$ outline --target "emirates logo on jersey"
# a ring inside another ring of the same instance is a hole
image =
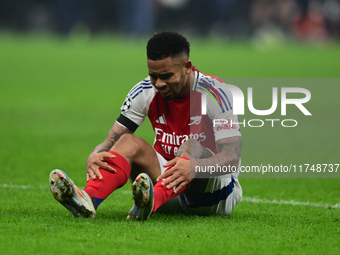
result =
[[[190,133],[189,135],[183,134],[185,135],[178,135],[174,132],[171,134],[165,132],[161,129],[159,128],[155,128],[156,140],[165,144],[174,145],[175,145],[179,146],[185,142],[190,139],[194,139],[200,142],[204,141],[206,138],[206,136],[204,132],[197,134]]]
[[[165,132],[161,129],[159,128],[155,128],[156,139],[155,143],[158,143],[163,151],[167,154],[172,156],[176,154],[180,146],[181,145],[185,142],[190,139],[194,139],[198,141],[199,142],[206,140],[206,135],[204,132],[195,134],[194,133],[179,135],[174,132],[172,134]]]

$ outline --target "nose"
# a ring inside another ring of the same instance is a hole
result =
[[[157,78],[155,85],[156,88],[160,90],[164,89],[167,85],[164,81],[159,78]]]

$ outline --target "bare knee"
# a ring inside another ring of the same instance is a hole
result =
[[[143,139],[139,137],[135,136],[131,134],[123,134],[117,142],[111,149],[116,152],[122,156],[127,160],[131,167],[131,175],[132,179],[136,178],[138,174],[142,172],[146,172],[155,183],[157,178],[161,173],[161,172],[157,156],[155,151],[152,146]]]
[[[136,157],[142,148],[141,141],[139,141],[143,139],[132,134],[123,134],[116,143],[111,149],[111,150],[115,151],[125,157],[130,159]]]

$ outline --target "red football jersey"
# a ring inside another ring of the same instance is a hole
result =
[[[145,79],[132,88],[125,100],[121,109],[121,116],[116,120],[122,125],[134,132],[143,122],[147,115],[150,120],[155,133],[154,147],[156,151],[162,155],[165,159],[169,160],[174,158],[180,146],[189,139],[194,139],[198,141],[213,152],[216,153],[216,141],[223,138],[231,137],[240,135],[237,116],[233,115],[232,110],[232,95],[225,83],[221,79],[203,74],[196,70],[194,83],[190,95],[182,99],[178,99],[166,100],[152,85],[149,78]]]

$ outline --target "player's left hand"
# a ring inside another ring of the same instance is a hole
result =
[[[173,189],[174,187],[174,192],[176,193],[193,180],[193,178],[190,174],[190,160],[178,157],[176,157],[165,164],[164,167],[172,167],[166,171],[156,179],[157,182],[162,181],[162,186],[168,185],[165,187],[168,189]]]

